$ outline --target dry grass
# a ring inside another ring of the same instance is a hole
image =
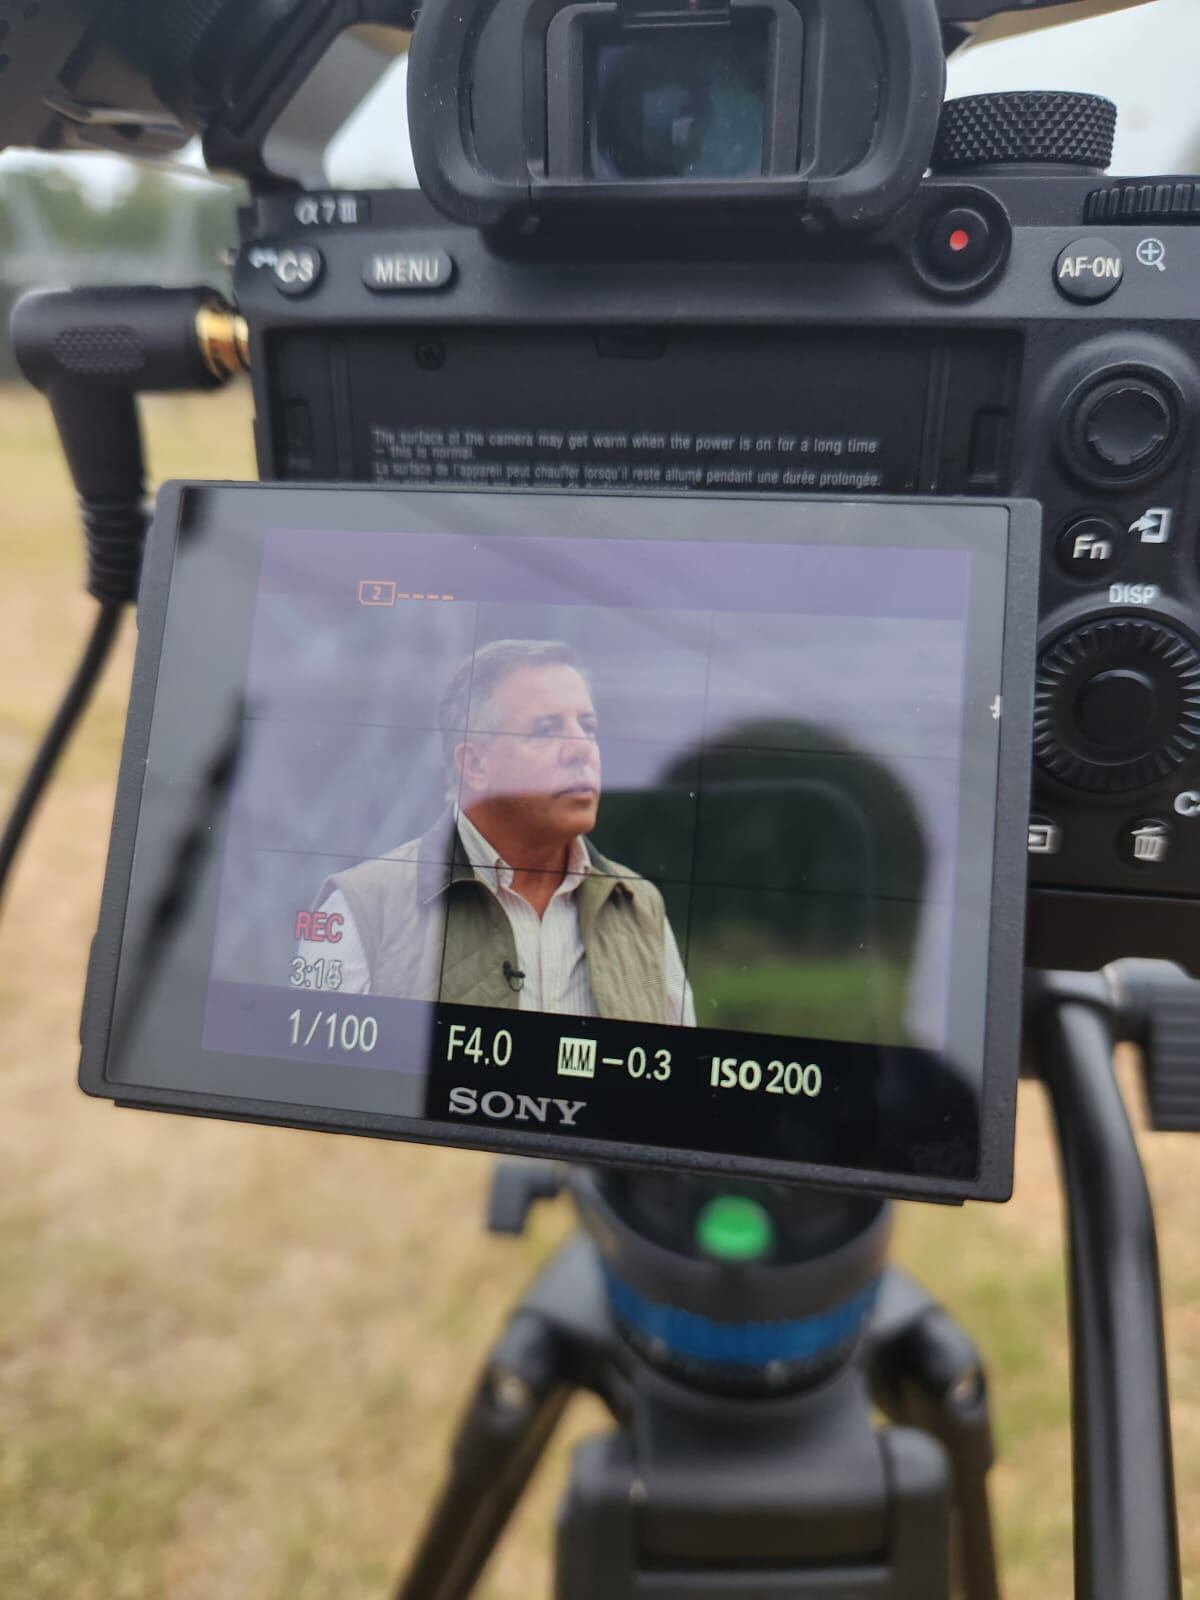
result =
[[[74,1087],[77,1005],[100,879],[130,659],[128,638],[45,809],[4,911],[0,953],[0,1594],[19,1600],[383,1600],[437,1478],[461,1396],[508,1303],[568,1226],[566,1214],[542,1216],[532,1237],[516,1245],[487,1240],[480,1227],[489,1163],[471,1155],[123,1112],[83,1098]],[[1018,1194],[1011,1206],[962,1212],[909,1207],[902,1221],[900,1254],[975,1332],[991,1362],[1003,1456],[996,1483],[1010,1600],[1070,1593],[1069,1463],[1059,1201],[1041,1097],[1035,1088],[1022,1099]],[[70,496],[41,403],[0,391],[0,452],[6,507],[0,599],[0,792],[14,783],[74,657],[87,620]],[[1163,1241],[1186,1568],[1200,1573],[1200,1258],[1194,1232],[1200,1142],[1160,1137],[1145,1142]],[[152,458],[157,474],[251,475],[246,394],[205,401],[163,401],[151,410]],[[529,1600],[548,1591],[551,1514],[566,1440],[558,1446],[482,1590],[486,1600]],[[598,1422],[586,1405],[572,1417],[568,1438]]]

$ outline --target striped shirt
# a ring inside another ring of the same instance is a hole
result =
[[[517,952],[517,970],[525,975],[518,993],[518,1009],[590,1017],[598,1015],[589,979],[575,893],[592,869],[582,838],[572,840],[566,872],[542,916],[513,888],[514,872],[463,812],[458,813],[457,824],[464,851],[477,879],[484,883],[502,905],[513,933]],[[342,964],[341,993],[370,994],[371,974],[366,952],[345,896],[335,890],[320,908],[344,918],[336,957]],[[694,999],[669,920],[664,919],[665,1023],[696,1026]],[[307,962],[330,958],[329,945],[305,941],[298,946],[298,955]]]

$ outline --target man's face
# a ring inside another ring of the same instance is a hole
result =
[[[564,841],[589,833],[596,825],[601,785],[601,763],[597,740],[597,717],[587,685],[577,670],[562,664],[532,665],[509,672],[493,690],[481,720],[487,725],[472,732],[460,747],[461,803],[466,811],[482,803],[505,810],[524,835]]]

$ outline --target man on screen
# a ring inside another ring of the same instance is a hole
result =
[[[589,685],[569,646],[555,642],[504,640],[484,646],[459,667],[438,710],[451,805],[425,836],[326,880],[317,902],[321,910],[342,915],[342,991],[662,1023],[695,1025],[694,1003],[661,893],[638,874],[602,856],[588,838],[596,826],[601,793],[598,723]]]

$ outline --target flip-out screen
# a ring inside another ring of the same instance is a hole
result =
[[[125,1102],[598,1160],[636,1160],[944,1194],[1003,1194],[1010,1177],[1036,523],[1027,506],[195,486],[163,496],[143,588],[141,645],[103,917],[85,1016],[84,1086]]]

